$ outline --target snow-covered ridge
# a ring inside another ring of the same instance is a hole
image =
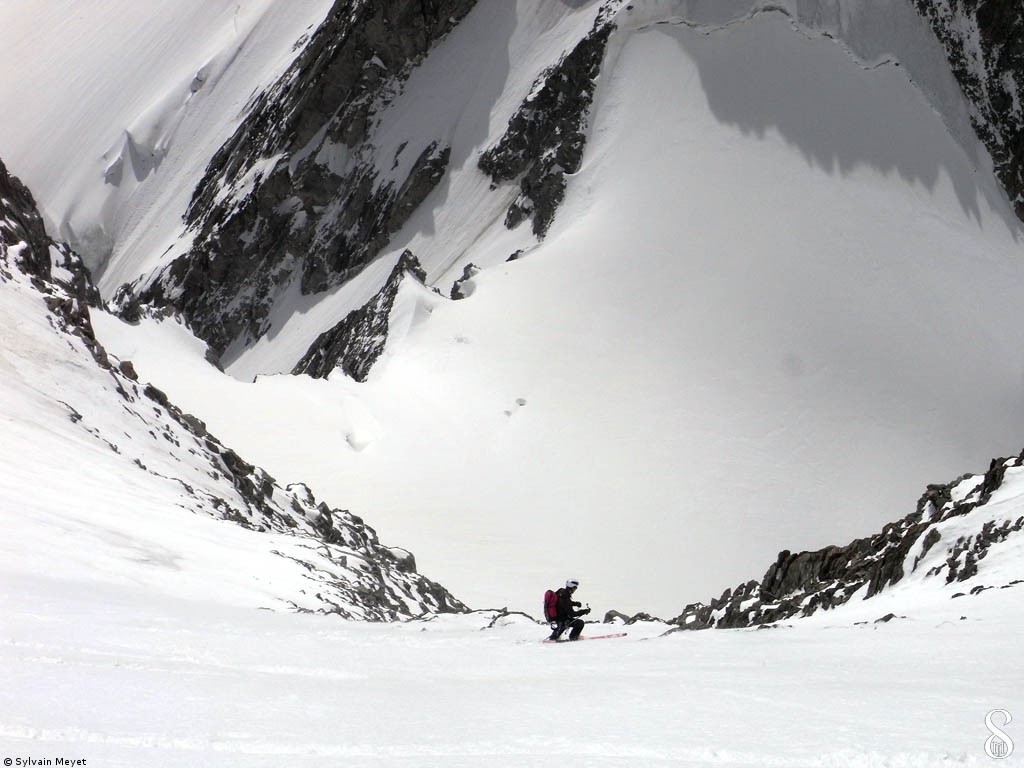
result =
[[[240,553],[234,567],[253,569],[237,576],[243,581],[265,579],[271,582],[263,599],[271,603],[368,619],[387,619],[463,608],[445,589],[417,574],[411,554],[379,544],[375,531],[354,515],[319,502],[308,488],[298,483],[284,487],[211,435],[202,421],[178,409],[159,389],[140,380],[131,362],[110,357],[94,336],[88,303],[98,298],[76,254],[50,242],[29,192],[0,165],[0,309],[6,336],[0,352],[0,380],[6,425],[3,464],[17,482],[0,486],[5,528],[11,531],[0,568],[17,570],[36,550],[49,546],[46,532],[55,526],[73,532],[68,559],[102,563],[109,556],[115,569],[133,569],[102,546],[90,547],[88,531],[99,529],[131,549],[146,549],[146,540],[165,541],[180,528],[184,547],[176,554],[148,555],[142,562],[158,559],[177,571],[176,561],[194,558],[212,529],[194,521],[196,515],[220,520],[222,542],[208,551],[216,557],[244,542],[249,558]],[[235,522],[252,535],[235,534]]]
[[[684,629],[755,627],[838,608],[847,603],[885,595],[886,621],[893,616],[892,609],[912,612],[927,602],[938,603],[994,589],[1024,588],[1024,453],[1014,458],[993,460],[987,473],[965,476],[945,485],[930,485],[912,514],[885,526],[881,532],[840,546],[796,553],[782,551],[760,581],[750,581],[726,590],[719,598],[689,605],[672,621]]]
[[[78,250],[107,298],[122,283],[159,266],[163,252],[181,236],[181,218],[205,164],[236,127],[255,93],[277,80],[332,5],[330,0],[282,3],[269,0],[103,0],[87,5],[60,0],[54,3],[7,3],[0,10],[0,23],[9,39],[0,56],[4,75],[0,80],[0,96],[5,104],[22,104],[19,120],[5,120],[0,129],[0,156],[38,197],[49,231]]]
[[[643,29],[660,24],[684,24],[707,35],[748,22],[763,14],[780,14],[789,19],[795,30],[810,37],[824,37],[834,41],[865,69],[892,66],[904,68],[909,79],[941,117],[947,128],[975,164],[988,171],[992,161],[977,150],[977,94],[967,87],[960,76],[961,45],[942,33],[934,19],[953,15],[943,0],[920,0],[880,4],[867,0],[696,0],[655,0],[619,13],[617,22],[633,29]],[[1000,72],[1012,78],[1024,75],[1003,67]],[[1002,64],[1010,63],[1005,55]]]

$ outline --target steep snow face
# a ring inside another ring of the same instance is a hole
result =
[[[15,0],[0,6],[0,25],[7,37],[0,53],[0,102],[18,107],[18,119],[1,121],[0,156],[39,198],[51,232],[81,252],[90,268],[114,287],[158,263],[159,256],[181,235],[181,218],[204,166],[244,115],[247,101],[280,74],[300,48],[295,44],[324,18],[332,0],[279,3],[269,0],[101,0],[84,4],[68,0],[43,3]],[[131,253],[129,265],[106,264],[111,255]]]
[[[970,101],[972,123],[993,156],[997,173],[1019,216],[1024,217],[1024,112],[1020,95],[1024,89],[1024,7],[1014,0],[976,1],[950,3],[946,0],[916,0],[915,6],[929,21],[936,35],[948,49],[950,62],[964,93]]]
[[[570,574],[610,607],[675,614],[682,605],[749,576],[751,562],[770,562],[781,548],[806,549],[849,540],[910,512],[924,485],[1020,449],[1024,352],[1017,314],[1024,281],[1020,227],[994,180],[986,153],[955,118],[949,71],[925,77],[926,96],[907,75],[942,59],[921,20],[894,9],[888,27],[871,15],[872,3],[768,10],[752,4],[661,3],[621,9],[590,114],[589,145],[545,240],[538,245],[525,228],[503,235],[502,210],[465,163],[447,177],[394,241],[423,253],[429,278],[445,290],[468,261],[484,265],[463,302],[412,292],[393,309],[394,336],[364,385],[335,376],[316,385],[274,376],[245,388],[165,350],[180,343],[153,323],[133,330],[108,322],[103,333],[176,397],[282,478],[301,478],[370,514],[389,537],[409,542],[425,566],[478,606],[505,605],[533,610],[544,588]],[[241,378],[290,370],[312,340],[374,294],[398,259],[392,251],[347,286],[294,301],[259,345],[234,357],[230,370]],[[492,5],[482,4],[433,53],[451,62],[480,53],[466,30]],[[476,143],[480,152],[498,141],[518,101],[504,98]],[[427,82],[412,78],[395,104],[424,102]],[[458,258],[443,259],[448,237],[458,245]],[[512,182],[492,193],[510,199],[519,188]],[[505,264],[513,241],[524,257]]]

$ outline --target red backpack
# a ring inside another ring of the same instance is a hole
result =
[[[557,601],[558,597],[555,591],[550,589],[545,592],[544,599],[544,612],[545,620],[549,622],[557,620]]]

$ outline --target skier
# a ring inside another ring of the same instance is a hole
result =
[[[572,599],[579,584],[577,579],[568,579],[564,588],[557,589],[556,594],[557,598],[555,618],[551,625],[553,630],[550,640],[558,640],[566,629],[570,629],[569,640],[573,641],[578,640],[584,627],[584,622],[579,617],[590,613],[590,608],[579,610],[581,603]]]

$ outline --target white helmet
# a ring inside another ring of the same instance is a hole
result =
[[[579,582],[576,578],[567,580],[565,585],[567,589],[574,589],[579,586]]]

